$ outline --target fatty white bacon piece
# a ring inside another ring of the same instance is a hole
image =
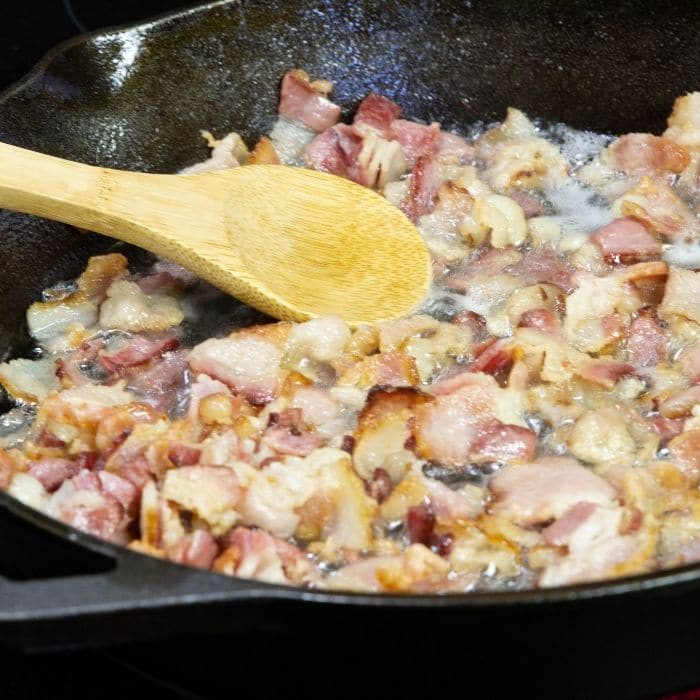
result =
[[[662,302],[658,308],[658,314],[660,319],[671,322],[678,318],[692,321],[700,325],[700,273],[676,267],[670,266],[669,273]]]
[[[280,386],[280,365],[283,355],[282,349],[271,339],[266,338],[264,333],[238,331],[225,338],[207,340],[194,347],[190,352],[188,359],[191,369],[197,373],[203,373],[222,382],[254,404],[261,404],[269,402],[278,394]]]
[[[238,513],[236,509],[242,496],[242,491],[235,473],[227,467],[205,466],[190,466],[167,470],[161,490],[162,497],[184,509],[195,514],[206,522],[214,534],[221,535],[228,531],[238,520]]]
[[[260,471],[239,464],[236,468],[246,492],[239,507],[243,523],[263,528],[278,537],[288,537],[296,534],[305,538],[327,540],[332,547],[367,548],[371,542],[371,520],[377,504],[366,496],[362,482],[352,469],[350,457],[346,452],[327,447],[315,450],[305,458],[287,457],[282,461],[273,462]]]
[[[189,566],[206,569],[210,568],[218,553],[219,549],[215,539],[207,530],[197,529],[193,532],[186,535],[175,545],[168,550],[168,557],[172,561]]]
[[[604,407],[591,411],[585,412],[577,421],[574,427],[569,440],[569,450],[576,457],[586,462],[595,463],[631,458],[637,452],[637,445],[634,438],[629,429],[624,414],[614,407]]]
[[[411,437],[410,421],[416,408],[428,400],[428,396],[411,389],[404,388],[393,390],[376,389],[370,392],[365,406],[358,420],[358,426],[354,434],[356,442],[353,452],[353,462],[355,470],[364,480],[370,480],[376,469],[383,468],[394,482],[400,481],[406,470],[413,463],[414,455],[406,446]]]
[[[444,587],[450,564],[422,544],[412,544],[402,554],[395,556],[378,556],[347,565],[330,575],[324,582],[325,587],[334,590],[344,590],[372,592],[397,592],[420,591],[426,592]]]
[[[328,315],[297,324],[292,326],[286,341],[285,352],[289,355],[295,357],[307,357],[322,362],[330,362],[341,355],[351,335],[350,329],[341,317],[333,315]]]
[[[77,290],[67,297],[45,302],[34,302],[27,311],[27,319],[30,333],[36,340],[45,343],[76,328],[89,328],[98,321],[98,306],[103,300],[109,285],[127,274],[127,260],[121,253],[108,255],[91,257],[85,270],[76,281]]]
[[[12,398],[35,403],[44,400],[53,391],[60,387],[56,375],[56,364],[54,358],[43,358],[38,360],[16,359],[0,364],[0,382]]]
[[[313,428],[319,435],[327,439],[339,434],[352,426],[344,414],[342,404],[327,391],[312,386],[303,386],[295,389],[290,400],[289,408],[301,410],[302,421]]]
[[[220,394],[231,397],[233,397],[227,385],[203,373],[201,373],[196,376],[195,380],[190,389],[190,400],[188,408],[188,415],[190,419],[195,421],[200,418],[200,405],[203,399]]]
[[[615,505],[616,491],[606,480],[572,459],[549,457],[527,464],[506,466],[493,477],[489,486],[494,498],[491,510],[494,514],[507,518],[519,525],[530,526],[562,516],[569,508],[582,501],[609,506]]]
[[[566,314],[564,325],[566,336],[569,343],[579,350],[590,353],[600,352],[611,343],[620,339],[631,322],[632,314],[639,310],[643,303],[634,282],[642,277],[650,275],[663,275],[668,268],[662,261],[635,265],[621,269],[604,277],[595,277],[591,275],[580,275],[578,289],[566,297]]]
[[[668,127],[662,136],[689,150],[696,151],[700,150],[700,92],[692,92],[675,99],[672,113],[668,119]]]
[[[179,174],[192,174],[224,170],[244,164],[248,156],[248,149],[239,134],[232,132],[219,140],[215,139],[209,131],[202,131],[201,133],[211,151],[210,158],[204,161],[185,168],[179,171]]]
[[[102,351],[98,354],[99,361],[109,372],[119,372],[127,368],[138,366],[161,356],[168,351],[176,349],[179,345],[179,341],[172,336],[153,339],[140,335],[136,335],[129,341],[127,345],[116,350],[108,352]]]
[[[305,71],[297,69],[287,73],[282,80],[279,108],[279,115],[288,119],[298,121],[314,131],[321,132],[333,126],[338,120],[340,116],[340,107],[329,100],[322,92],[315,89],[315,84],[311,82],[308,75]]]
[[[136,333],[145,332],[159,333],[178,325],[184,320],[184,314],[178,303],[174,298],[158,293],[149,295],[145,294],[137,283],[121,280],[111,284],[106,293],[107,298],[100,307],[99,323],[102,328],[107,330],[118,329]]]
[[[649,538],[643,533],[621,534],[624,509],[583,501],[576,504],[544,531],[545,539],[551,544],[567,547],[567,552],[546,567],[539,579],[539,585],[544,588],[598,580],[621,574],[626,570],[637,570],[651,554]]]

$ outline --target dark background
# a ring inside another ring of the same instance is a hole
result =
[[[21,78],[53,46],[80,33],[82,29],[91,30],[138,21],[174,10],[203,3],[171,0],[24,0],[18,2],[0,2],[0,91]],[[144,697],[154,700],[197,696],[175,691],[126,667],[103,652],[80,652],[28,657],[0,647],[0,697],[4,700],[56,700],[61,698],[105,700]]]
[[[7,0],[0,6],[0,91],[20,78],[53,46],[80,33],[82,28],[88,31],[141,20],[173,10],[205,3],[196,1],[176,0],[24,0],[19,2]]]

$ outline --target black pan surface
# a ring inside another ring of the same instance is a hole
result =
[[[298,0],[294,2],[236,0],[215,3],[140,26],[88,35],[58,47],[26,79],[0,96],[0,137],[2,141],[93,164],[153,172],[171,172],[206,156],[197,132],[203,127],[220,134],[235,128],[251,141],[272,127],[280,76],[295,65],[336,82],[335,98],[349,113],[370,89],[382,93],[400,103],[408,115],[452,127],[501,118],[507,105],[517,106],[534,117],[606,132],[661,131],[675,97],[697,87],[700,73],[700,6],[696,3],[496,2]],[[281,635],[338,633],[365,641],[388,631],[397,646],[447,655],[439,640],[459,640],[457,658],[469,659],[469,669],[499,687],[556,654],[556,665],[547,665],[550,676],[569,679],[568,697],[639,697],[700,682],[700,636],[695,621],[700,610],[700,567],[605,583],[555,590],[460,596],[405,597],[322,594],[219,577],[143,557],[98,541],[42,516],[0,493],[0,524],[4,530],[0,565],[0,640],[33,649],[185,635],[232,635],[263,627]],[[110,240],[31,217],[0,211],[0,358],[28,352],[23,312],[47,284],[77,275],[90,255],[114,246]],[[225,312],[244,325],[259,317],[233,300]],[[513,673],[503,674],[491,650],[510,648]],[[31,553],[12,548],[19,532],[37,542]]]

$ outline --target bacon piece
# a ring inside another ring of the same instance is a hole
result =
[[[520,252],[512,248],[493,248],[489,247],[479,251],[475,257],[468,261],[466,265],[461,265],[451,273],[443,280],[443,284],[450,289],[467,293],[474,282],[483,277],[492,277],[509,269],[515,269],[523,257]]]
[[[399,205],[401,209],[412,221],[416,222],[424,215],[429,213],[433,210],[438,189],[438,173],[436,164],[432,156],[421,156],[416,163],[411,176],[408,193]]]
[[[489,345],[477,358],[470,366],[468,372],[482,372],[488,374],[494,374],[499,370],[504,369],[513,363],[513,359],[514,347],[510,338],[502,338]]]
[[[282,425],[269,427],[263,436],[262,444],[279,453],[284,454],[300,456],[305,456],[324,444],[324,440],[319,435],[309,432],[302,432],[295,428]]]
[[[669,270],[666,286],[662,302],[658,309],[658,314],[661,319],[672,322],[676,316],[689,319],[700,325],[700,305],[698,301],[700,297],[700,273],[671,266]]]
[[[545,211],[543,203],[535,196],[523,190],[517,189],[512,189],[506,193],[508,197],[516,202],[520,206],[526,219],[541,216]]]
[[[306,583],[316,578],[317,573],[313,565],[300,549],[262,530],[252,529],[244,527],[236,527],[232,534],[227,537],[230,546],[214,562],[214,570],[231,575],[274,583]]]
[[[198,463],[201,455],[201,449],[198,447],[188,445],[181,443],[173,443],[168,450],[168,457],[177,467],[194,465]]]
[[[677,360],[677,363],[683,371],[689,378],[692,383],[697,383],[700,379],[700,342],[692,345],[685,347]]]
[[[178,350],[167,354],[149,368],[130,374],[128,381],[128,387],[139,394],[141,400],[159,410],[164,411],[170,411],[176,407],[180,398],[180,394],[187,386],[189,379],[189,374],[187,370],[188,350]]]
[[[15,468],[13,461],[4,451],[0,449],[0,490],[6,490],[10,484],[14,474]]]
[[[197,515],[208,523],[215,535],[225,533],[234,523],[237,517],[235,509],[242,495],[242,491],[235,473],[227,467],[205,466],[188,466],[168,470],[165,475],[161,491],[162,497]]]
[[[660,257],[662,251],[661,242],[647,230],[643,225],[633,218],[626,217],[615,220],[592,234],[591,239],[599,248],[606,262],[613,264],[626,264],[645,261]]]
[[[29,474],[40,481],[47,491],[52,492],[56,490],[64,481],[78,474],[81,470],[80,464],[75,461],[59,458],[47,458],[36,461],[30,463]]]
[[[58,490],[51,496],[47,508],[47,513],[78,529],[101,538],[111,540],[128,522],[124,516],[124,510],[116,498],[102,490],[100,481],[94,473],[84,470],[74,477],[63,482]]]
[[[526,252],[518,263],[504,270],[506,273],[518,275],[529,285],[540,283],[549,283],[555,285],[567,293],[573,292],[576,288],[571,271],[565,263],[561,261],[554,250],[548,247],[537,247]]]
[[[686,150],[669,139],[652,135],[647,133],[629,133],[616,139],[604,152],[603,160],[608,161],[618,169],[630,175],[662,175],[670,173],[679,173],[686,169],[690,162],[690,156]]]
[[[604,479],[572,459],[549,457],[527,464],[506,466],[493,477],[489,485],[494,498],[491,510],[496,514],[509,519],[522,526],[530,526],[560,517],[571,507],[581,501],[604,505],[613,505],[616,497],[615,489]]]
[[[197,529],[193,533],[186,535],[173,547],[168,551],[168,555],[171,560],[181,564],[199,568],[209,569],[217,556],[219,549],[213,536],[207,530]]]
[[[279,381],[278,374],[282,357],[282,351],[271,342],[255,336],[235,333],[227,338],[207,340],[193,348],[189,355],[189,364],[193,371],[205,373],[225,383],[235,391],[243,394],[247,400],[254,404],[264,404],[274,399],[279,390]]]
[[[566,545],[572,533],[586,521],[594,512],[598,506],[593,503],[585,501],[581,501],[570,508],[560,517],[551,524],[542,530],[542,535],[546,543],[555,546],[562,546]]]
[[[435,516],[429,504],[422,503],[417,506],[413,506],[408,509],[406,520],[407,531],[411,543],[418,543],[429,546],[433,537],[433,532],[435,524]]]
[[[137,488],[130,481],[110,472],[104,471],[100,471],[97,475],[101,490],[110,495],[118,501],[126,513],[131,515],[135,515],[135,508],[140,498],[140,494]]]
[[[391,493],[393,486],[391,478],[388,472],[381,467],[374,470],[370,483],[366,483],[366,489],[369,496],[374,499],[380,504],[388,498]]]
[[[686,431],[675,437],[667,444],[673,461],[684,473],[689,479],[692,485],[697,485],[700,478],[700,430],[695,429]]]
[[[337,123],[340,116],[340,107],[329,100],[313,88],[306,73],[299,70],[294,70],[287,73],[282,80],[279,109],[279,114],[287,119],[299,121],[314,131],[322,132]]]
[[[547,334],[555,338],[561,338],[563,334],[562,324],[556,313],[546,309],[531,309],[522,314],[519,325],[523,327],[527,327],[532,328]]]
[[[415,167],[421,158],[431,159],[437,152],[442,135],[438,124],[425,125],[406,120],[396,119],[392,124],[392,137],[400,143],[404,156],[411,167]],[[446,138],[442,143],[445,149],[446,156],[456,143]]]
[[[373,93],[369,93],[361,102],[354,117],[353,126],[361,133],[365,127],[371,128],[378,132],[383,138],[391,139],[393,134],[392,131],[392,122],[398,117],[401,112],[401,108],[395,103],[386,97]]]
[[[534,459],[537,440],[537,435],[531,430],[515,425],[509,425],[495,422],[484,429],[480,429],[477,435],[471,444],[471,453],[470,458],[474,461],[502,461],[506,462],[517,461],[529,462]]]
[[[662,416],[653,416],[646,419],[647,424],[651,426],[659,435],[662,441],[667,441],[671,439],[682,432],[686,418],[674,419],[669,419]]]
[[[700,404],[700,385],[696,385],[681,391],[666,399],[660,404],[659,409],[662,416],[672,419],[687,416],[690,414],[694,406]]]
[[[459,164],[465,164],[475,159],[475,148],[463,138],[455,134],[448,132],[440,131],[437,143],[437,159],[442,162],[455,162]],[[432,124],[428,129],[434,128]],[[396,130],[396,122],[394,127]]]
[[[280,159],[270,139],[265,136],[261,136],[258,142],[251,153],[248,160],[248,164],[280,164]]]
[[[647,367],[654,366],[668,359],[668,339],[666,333],[652,314],[642,312],[632,323],[629,330],[626,347],[631,362],[638,366]]]
[[[604,387],[611,390],[619,380],[624,376],[633,374],[637,371],[634,366],[626,363],[613,360],[593,359],[581,366],[578,372],[579,376],[588,381]]]
[[[339,384],[353,384],[366,389],[376,386],[389,387],[411,387],[419,384],[419,376],[416,368],[415,359],[408,353],[401,351],[386,353],[378,353],[365,358],[351,367],[340,378]]]
[[[317,136],[306,146],[305,153],[306,166],[315,170],[345,177],[347,173],[346,152],[341,148],[338,128],[333,128],[325,131]],[[360,137],[355,135],[357,146],[356,158],[359,153],[361,141]]]
[[[179,341],[173,337],[152,340],[142,335],[136,335],[127,346],[110,353],[103,352],[99,354],[100,363],[110,372],[118,372],[126,368],[137,366],[160,356],[164,353],[178,347]]]

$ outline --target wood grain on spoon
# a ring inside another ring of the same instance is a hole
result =
[[[323,173],[279,165],[251,165],[215,172],[190,175],[156,175],[105,169],[64,160],[0,143],[0,207],[60,221],[126,241],[178,262],[218,287],[254,307],[280,319],[301,320],[328,313],[339,314],[353,325],[401,316],[414,311],[426,295],[431,281],[430,256],[418,231],[405,216],[377,193],[344,179]]]

